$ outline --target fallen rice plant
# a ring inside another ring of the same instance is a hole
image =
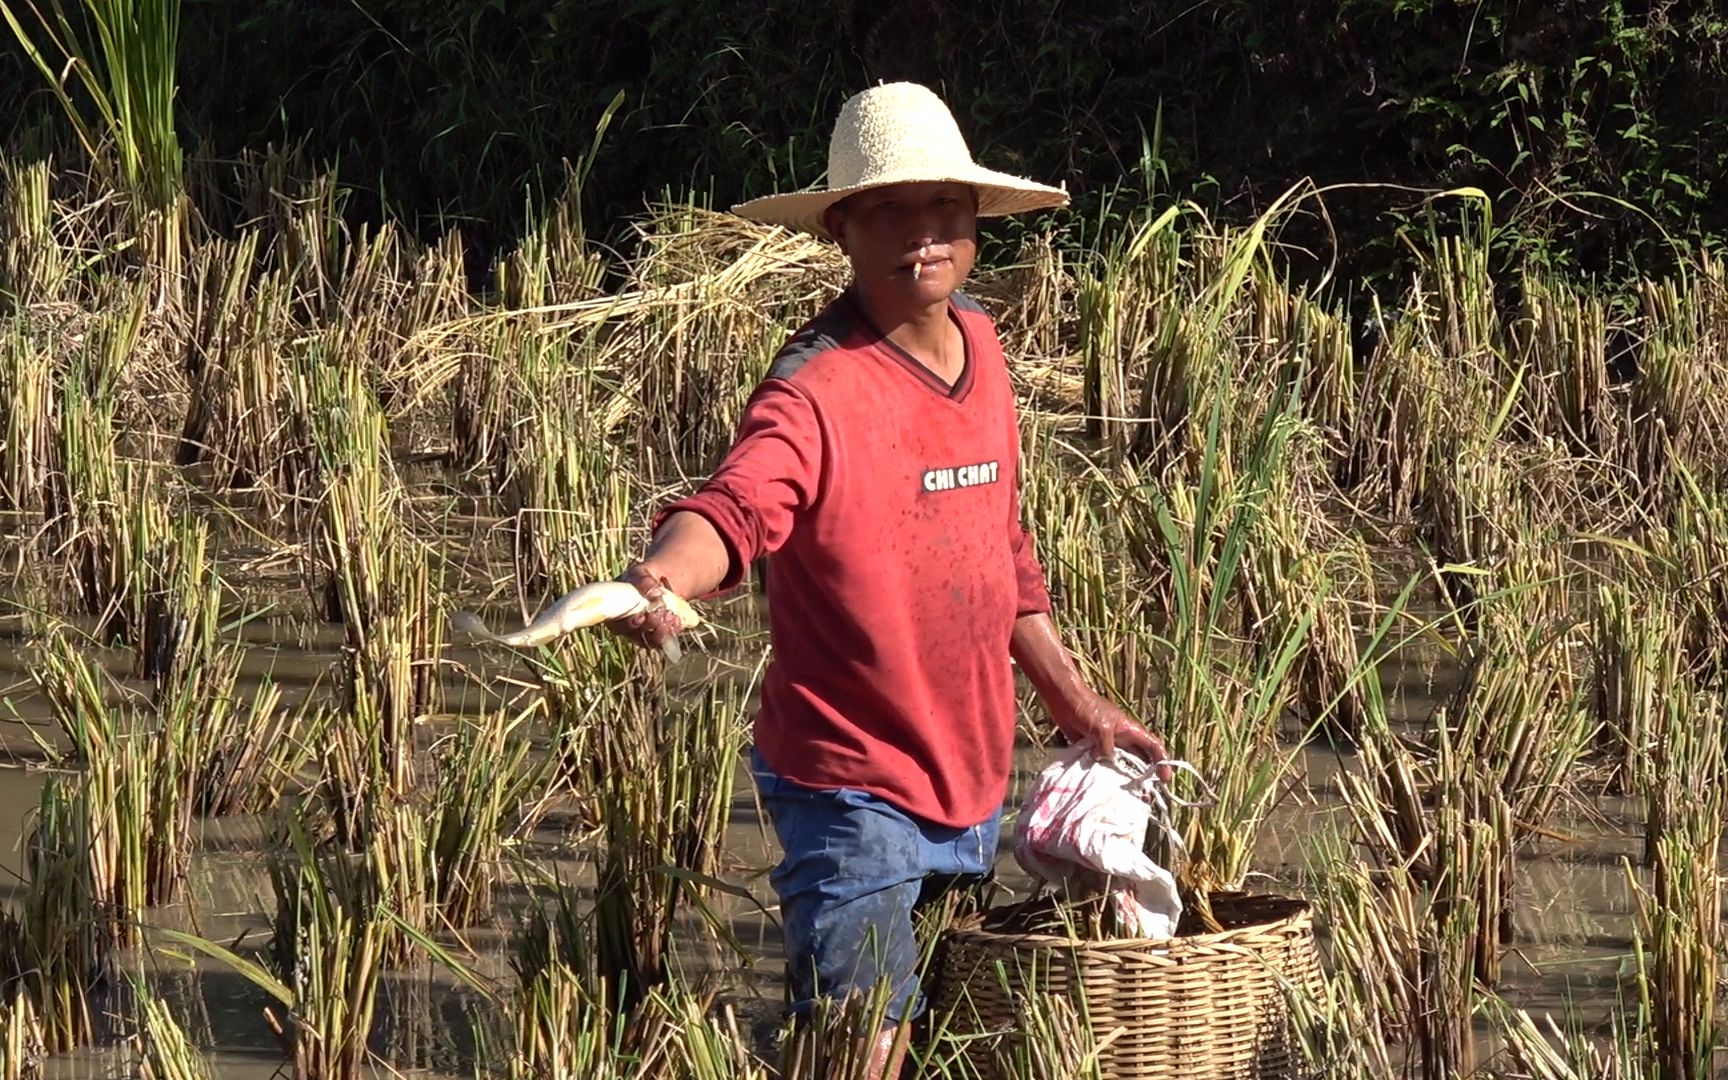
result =
[[[136,1037],[136,1069],[139,1080],[211,1080],[214,1074],[164,1000],[154,994],[141,977],[128,976],[139,1015]]]

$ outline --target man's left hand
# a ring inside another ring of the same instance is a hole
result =
[[[1086,691],[1076,700],[1067,704],[1056,718],[1058,725],[1073,743],[1089,739],[1093,740],[1095,756],[1101,759],[1111,759],[1117,746],[1136,754],[1150,763],[1168,760],[1169,754],[1160,737],[1147,729],[1117,705],[1093,691]],[[1165,764],[1158,769],[1159,779],[1168,783],[1173,771]]]

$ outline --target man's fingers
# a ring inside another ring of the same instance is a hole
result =
[[[660,599],[664,590],[664,585],[656,575],[647,567],[637,563],[628,569],[621,578],[632,585],[648,600],[655,601]]]
[[[1114,756],[1115,748],[1115,727],[1106,724],[1100,725],[1097,731],[1097,756],[1102,760],[1109,760]]]

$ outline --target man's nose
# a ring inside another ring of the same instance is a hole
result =
[[[920,246],[938,241],[941,230],[939,212],[933,207],[913,208],[908,214],[907,231],[911,246]]]

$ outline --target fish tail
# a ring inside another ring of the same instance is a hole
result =
[[[471,613],[463,611],[458,611],[452,614],[452,626],[459,632],[466,634],[484,636],[491,636],[482,619]]]

